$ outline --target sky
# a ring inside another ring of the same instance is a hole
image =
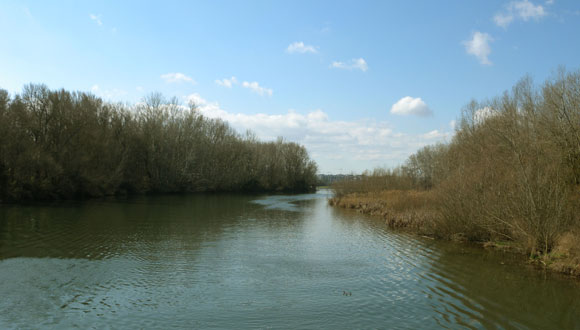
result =
[[[378,167],[393,167],[404,163],[407,157],[425,145],[450,141],[463,106],[473,99],[484,100],[498,96],[527,75],[540,84],[553,76],[561,65],[570,71],[580,69],[580,0],[551,0],[347,1],[23,1],[3,0],[0,4],[0,86],[15,96],[27,83],[44,83],[50,88],[90,92],[109,101],[135,104],[151,92],[160,92],[168,97],[176,97],[185,105],[193,101],[205,116],[226,120],[241,133],[251,129],[262,141],[274,140],[279,136],[305,146],[319,167],[319,173],[342,174],[357,173]]]

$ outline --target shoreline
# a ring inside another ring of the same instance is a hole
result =
[[[133,198],[137,198],[145,196],[165,196],[178,195],[219,194],[261,195],[263,194],[276,195],[292,195],[313,193],[317,191],[316,187],[311,189],[303,190],[282,190],[278,189],[270,190],[218,190],[196,191],[169,191],[165,192],[159,191],[135,192],[129,192],[103,195],[99,196],[80,196],[73,198],[55,198],[33,199],[4,200],[0,199],[0,206],[5,205],[25,205],[69,203],[105,200],[128,200]]]
[[[353,210],[359,213],[381,218],[389,229],[399,230],[429,239],[453,241],[460,243],[474,243],[485,249],[495,249],[504,251],[508,253],[518,254],[528,258],[528,264],[533,265],[535,269],[561,275],[580,282],[580,256],[573,252],[574,246],[569,246],[577,240],[571,232],[562,235],[556,247],[549,253],[545,255],[530,254],[516,241],[472,241],[468,239],[461,233],[455,233],[446,238],[437,234],[436,212],[432,204],[428,204],[429,192],[382,191],[384,192],[351,193],[338,197],[329,198],[328,202],[330,206]],[[414,207],[402,207],[401,202],[403,198],[405,204],[419,204]],[[396,199],[395,201],[388,201],[389,197]]]

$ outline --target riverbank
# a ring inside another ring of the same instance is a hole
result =
[[[390,190],[386,191],[361,193],[353,193],[338,197],[334,197],[329,200],[330,205],[342,208],[356,210],[360,213],[382,217],[387,225],[392,228],[409,230],[418,234],[423,235],[433,236],[433,213],[431,196],[429,192]]]
[[[11,96],[6,90],[0,89],[0,203],[9,202],[84,199],[120,195],[204,192],[290,192],[301,193],[311,191],[317,182],[317,165],[310,157],[304,146],[279,138],[274,141],[260,141],[249,131],[245,134],[237,133],[227,122],[203,116],[193,102],[186,108],[175,99],[167,99],[156,93],[146,96],[142,102],[132,105],[108,102],[89,93],[49,89],[44,85],[25,85],[22,93]]]
[[[435,191],[396,190],[384,190],[380,191],[351,193],[329,199],[329,204],[336,207],[355,210],[360,213],[380,217],[384,220],[386,225],[391,228],[435,239],[451,240],[461,242],[475,242],[464,233],[458,230],[452,230],[438,210]],[[580,234],[575,230],[571,230],[559,236],[554,247],[549,253],[543,254],[534,251],[530,251],[525,242],[514,240],[494,240],[474,241],[484,248],[500,249],[512,253],[525,254],[529,256],[529,262],[542,269],[567,275],[576,279],[580,280]]]

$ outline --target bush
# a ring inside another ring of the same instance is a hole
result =
[[[554,79],[546,82],[542,88],[535,87],[530,78],[523,78],[510,92],[492,100],[480,103],[473,101],[464,108],[455,136],[448,145],[427,146],[411,156],[404,165],[394,170],[380,170],[333,185],[337,196],[355,192],[367,192],[403,189],[430,190],[434,192],[432,219],[435,234],[445,238],[461,237],[474,241],[505,240],[518,242],[532,253],[549,253],[564,234],[579,227],[580,141],[580,72],[568,73],[560,70]]]

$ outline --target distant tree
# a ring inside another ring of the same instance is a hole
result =
[[[316,182],[316,167],[303,147],[280,140],[273,142],[259,142],[251,132],[242,137],[226,123],[220,120],[206,118],[198,112],[195,103],[185,108],[175,98],[167,100],[159,92],[148,95],[137,105],[130,107],[105,102],[91,94],[61,90],[51,91],[44,85],[29,84],[24,87],[22,94],[12,97],[4,90],[0,90],[0,200],[77,198],[130,193],[208,191],[307,191],[313,189]]]

